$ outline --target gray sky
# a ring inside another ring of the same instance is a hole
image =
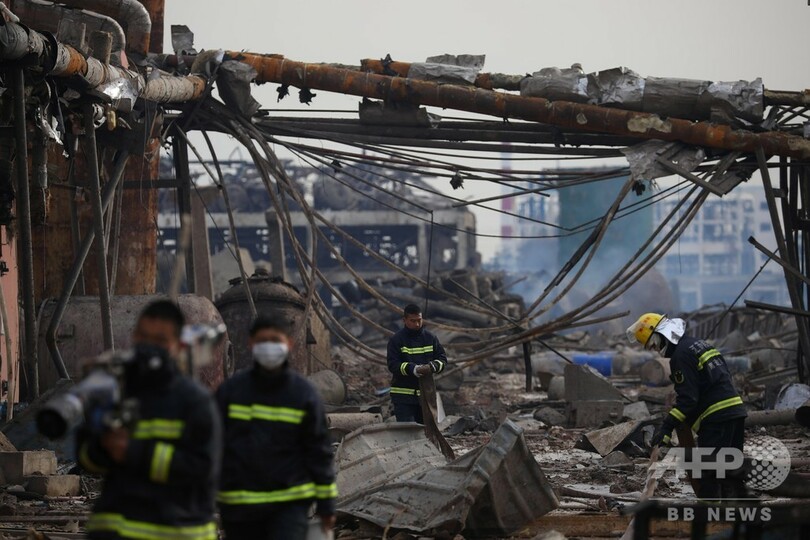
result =
[[[444,53],[486,54],[485,72],[524,73],[551,66],[566,67],[578,61],[587,72],[625,65],[644,76],[676,77],[713,80],[762,79],[768,89],[799,90],[810,87],[810,57],[807,53],[807,32],[810,8],[805,0],[597,0],[557,1],[501,0],[497,2],[477,0],[447,0],[392,2],[361,0],[274,1],[166,0],[166,50],[171,51],[169,25],[186,24],[195,34],[196,49],[218,48],[282,54],[295,61],[358,64],[361,58],[380,58],[389,53],[398,61],[423,61],[427,56]],[[356,109],[359,98],[318,93],[312,107]],[[255,88],[254,95],[266,108],[276,107],[275,84]],[[497,193],[498,189],[477,181],[465,189],[464,197],[476,198]],[[479,213],[479,231],[497,233],[497,217]],[[300,109],[295,93],[277,106]],[[491,256],[496,245],[482,243],[485,258]],[[226,153],[233,146],[223,139],[217,143]]]

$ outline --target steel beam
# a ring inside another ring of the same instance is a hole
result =
[[[757,148],[756,154],[775,237],[780,257],[791,265],[795,267],[787,244],[778,209],[764,151]],[[805,364],[810,356],[810,333],[804,317],[796,317],[797,328],[799,335],[799,345],[800,351],[798,360],[799,366],[799,377],[801,382],[805,382],[807,370]],[[784,272],[788,291],[792,306],[796,310],[804,311],[798,283],[794,276],[786,268]]]
[[[88,170],[90,177],[90,196],[93,213],[93,227],[96,244],[96,252],[98,268],[98,283],[103,339],[105,349],[111,351],[114,347],[109,282],[107,264],[107,254],[104,242],[104,221],[99,170],[92,103],[86,103],[84,107],[84,126],[86,141],[86,154]]]

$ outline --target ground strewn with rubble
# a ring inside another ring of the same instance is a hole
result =
[[[531,391],[527,392],[521,354],[508,352],[465,367],[463,378],[438,383],[446,416],[438,425],[458,458],[487,445],[502,425],[514,425],[559,503],[556,509],[525,523],[509,535],[482,535],[488,538],[606,538],[620,536],[627,530],[631,517],[624,512],[639,502],[648,474],[649,457],[643,443],[645,422],[649,424],[664,411],[672,387],[643,385],[640,365],[624,373],[606,378],[587,368],[569,365],[560,358],[570,353],[564,340],[556,339],[557,363],[544,354],[535,354]],[[2,438],[0,460],[4,486],[0,501],[0,532],[7,538],[79,538],[93,499],[100,490],[100,479],[83,474],[77,482],[48,483],[44,478],[69,479],[76,473],[72,460],[57,462],[54,455],[29,449],[27,462],[11,459],[18,454],[9,440]],[[358,358],[345,349],[336,348],[334,366],[348,387],[346,405],[329,407],[337,447],[345,435],[340,418],[373,425],[389,418],[389,397],[380,394],[390,382],[386,366]],[[594,384],[589,393],[614,392],[621,397],[622,414],[611,417],[610,399],[601,400],[605,405],[602,418],[592,411],[578,422],[588,424],[573,428],[578,413],[567,399],[573,390],[552,389],[548,370],[561,370],[571,384]],[[746,429],[746,439],[766,435],[780,439],[789,450],[794,473],[802,474],[810,470],[810,439],[807,428],[790,421],[787,425],[752,425]],[[343,513],[335,537],[350,540],[385,537],[394,539],[433,538],[394,529],[388,529]],[[653,498],[667,504],[691,504],[695,495],[687,480],[666,473],[658,482]],[[758,385],[744,382],[750,377],[738,377],[754,417],[758,417],[754,409],[766,403],[772,384]],[[680,537],[689,534],[689,522],[657,520],[652,529],[654,537]],[[800,500],[759,493],[760,505],[798,505]],[[629,425],[629,436],[605,443],[603,434]],[[430,452],[436,468],[446,461],[437,450],[425,441],[420,451]],[[480,531],[463,529],[453,536],[457,539],[481,537]],[[725,523],[711,523],[708,531],[719,531],[728,527]],[[418,428],[407,437],[424,437]],[[365,411],[367,416],[340,416]],[[566,338],[584,340],[585,334]],[[571,382],[578,376],[586,382]]]

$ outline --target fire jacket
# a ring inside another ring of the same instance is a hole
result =
[[[322,402],[316,390],[304,377],[285,366],[279,373],[271,373],[254,364],[251,368],[240,371],[220,386],[216,394],[218,405],[224,419],[225,444],[218,500],[223,521],[251,521],[263,519],[272,508],[279,503],[316,501],[318,515],[334,515],[337,490],[333,465],[333,453]]]
[[[677,396],[675,405],[671,408],[664,421],[665,433],[669,433],[684,422],[698,433],[702,424],[719,422],[747,416],[742,400],[737,393],[733,385],[732,378],[722,354],[705,341],[686,336],[682,336],[677,345],[669,344],[666,355],[670,357],[671,378],[674,383]]]
[[[434,373],[443,371],[447,363],[447,358],[444,350],[438,339],[431,333],[423,328],[415,331],[403,327],[389,339],[387,350],[387,363],[389,371],[393,374],[391,385],[391,398],[394,403],[404,403],[415,404],[419,402],[419,381],[414,371],[418,365],[430,364]]]
[[[139,419],[131,430],[124,464],[112,462],[100,444],[98,435],[80,431],[77,438],[79,464],[87,471],[104,475],[104,486],[87,526],[91,538],[171,538],[181,540],[217,540],[217,529],[214,519],[216,483],[221,454],[221,425],[214,401],[208,391],[190,379],[178,373],[172,364],[171,368],[149,383],[127,394],[138,401]]]

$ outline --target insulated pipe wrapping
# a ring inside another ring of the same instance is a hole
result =
[[[148,100],[164,103],[172,103],[192,101],[202,96],[206,85],[205,79],[196,75],[179,77],[163,74],[147,81],[137,72],[105,64],[94,58],[87,58],[73,47],[57,42],[55,52],[50,42],[43,35],[33,31],[28,32],[23,26],[10,22],[0,28],[0,60],[17,60],[29,54],[37,55],[40,66],[50,66],[49,74],[62,77],[79,75],[85,78],[89,86],[106,93],[115,101],[133,100],[139,97]]]
[[[520,91],[520,81],[524,79],[527,75],[514,75],[498,73],[479,73],[476,77],[474,85],[479,88],[492,90],[497,88],[512,91]],[[363,59],[361,62],[361,70],[371,72],[377,74],[389,74],[393,72],[402,77],[408,77],[412,63],[394,61],[390,62],[386,62],[376,59]]]
[[[761,148],[766,154],[810,159],[810,140],[780,132],[755,133],[750,131],[734,129],[730,126],[672,118],[662,118],[658,115],[563,101],[550,101],[543,98],[525,97],[471,87],[456,86],[335,68],[320,64],[308,64],[272,56],[229,51],[228,57],[250,64],[258,71],[257,83],[270,82],[379,99],[476,112],[502,118],[515,118],[573,129],[627,136],[683,142],[699,146],[752,153]]]
[[[164,103],[176,103],[196,100],[202,96],[206,85],[206,81],[201,76],[191,75],[184,77],[176,77],[165,75],[148,81],[141,97],[149,101]]]
[[[113,39],[112,50],[116,52],[125,50],[126,42],[124,31],[114,18],[90,11],[70,8],[43,0],[14,0],[14,13],[20,18],[22,23],[37,30],[58,33],[60,22],[65,21],[75,22],[77,20],[85,24],[87,31],[102,31],[111,33]]]
[[[0,60],[17,60],[30,53],[41,57],[45,49],[46,43],[45,39],[37,33],[33,32],[29,34],[23,26],[17,23],[8,22],[0,28]]]
[[[110,16],[125,27],[127,50],[143,56],[148,54],[152,24],[147,9],[137,0],[60,0],[60,3],[73,7],[83,8]]]

